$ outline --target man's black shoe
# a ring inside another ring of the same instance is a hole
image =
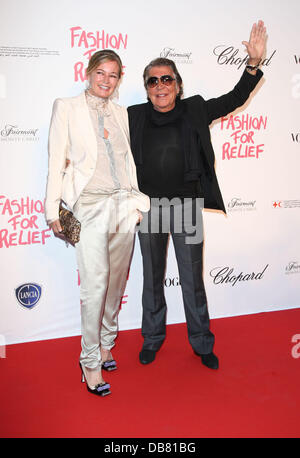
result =
[[[195,351],[195,353],[196,355],[201,357],[202,363],[206,366],[211,369],[218,369],[219,367],[219,363],[218,359],[214,353],[212,352],[208,354],[200,354]]]
[[[154,361],[155,360],[156,352],[153,350],[142,349],[142,350],[139,355],[139,359],[142,364],[148,364]]]

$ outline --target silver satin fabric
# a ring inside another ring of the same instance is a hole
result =
[[[116,189],[120,189],[121,187],[120,183],[117,177],[115,161],[113,149],[109,139],[106,139],[104,135],[104,117],[99,114],[98,113],[99,132],[105,144],[106,149],[109,159],[110,164],[111,174],[115,188]]]
[[[93,369],[99,369],[101,365],[101,347],[110,350],[114,345],[118,330],[118,316],[120,303],[125,287],[132,253],[137,217],[136,205],[132,196],[127,164],[128,159],[126,149],[112,115],[108,110],[103,108],[103,100],[87,93],[87,101],[91,119],[97,140],[98,158],[94,175],[81,194],[74,208],[74,214],[81,223],[80,241],[76,245],[76,254],[81,283],[80,289],[81,311],[82,346],[80,361],[83,366]],[[108,127],[109,139],[104,137],[104,118]],[[121,182],[117,176],[122,176]]]
[[[81,223],[80,241],[76,245],[76,253],[81,283],[80,288],[82,339],[82,349],[80,357],[81,364],[92,369],[97,369],[101,367],[101,356],[100,347],[112,349],[118,330],[118,315],[121,298],[125,287],[133,248],[133,244],[137,219],[137,211],[130,192],[125,190],[117,190],[107,195],[102,192],[83,192],[74,208],[74,214]]]

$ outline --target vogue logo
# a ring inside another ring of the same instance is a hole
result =
[[[246,65],[249,58],[248,54],[242,58],[238,56],[240,50],[237,48],[236,50],[233,46],[219,45],[214,48],[213,53],[217,58],[217,63],[220,65],[235,65],[239,69],[244,65]],[[265,59],[261,61],[261,66],[269,66],[271,63],[271,61],[277,50],[274,50],[270,57]]]
[[[28,309],[32,309],[39,301],[41,297],[41,295],[42,289],[40,285],[33,283],[27,283],[29,284],[24,284],[19,286],[15,291],[16,297],[19,303],[24,307]]]
[[[210,271],[210,275],[213,279],[213,283],[217,285],[220,284],[231,284],[231,286],[235,286],[238,282],[242,282],[254,280],[261,280],[263,277],[269,265],[267,264],[264,269],[260,272],[245,273],[241,272],[238,275],[234,274],[234,268],[226,267],[221,268],[217,267]]]
[[[296,143],[300,143],[300,134],[299,132],[297,133],[291,133],[292,139],[293,142]]]
[[[240,198],[232,198],[230,202],[229,202],[227,206],[229,211],[231,212],[238,211],[255,211],[256,209],[256,201],[244,201]]]
[[[175,277],[173,278],[166,278],[164,281],[164,283],[165,287],[178,286],[181,284],[180,281],[179,277]]]

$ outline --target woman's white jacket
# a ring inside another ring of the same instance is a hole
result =
[[[58,219],[59,204],[62,199],[71,211],[72,210],[81,193],[91,178],[95,170],[97,158],[97,142],[84,92],[78,96],[56,99],[54,103],[50,127],[48,145],[49,163],[45,205],[45,215],[48,223]],[[136,169],[130,146],[127,110],[109,100],[107,108],[113,112],[120,129],[120,134],[124,136],[127,147],[130,181],[132,189],[132,196],[137,209],[144,212],[148,211],[150,207],[149,197],[139,191],[136,176]]]

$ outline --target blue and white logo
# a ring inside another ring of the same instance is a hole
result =
[[[41,297],[42,289],[43,288],[39,285],[34,283],[29,283],[21,285],[15,290],[16,296],[16,297],[19,303],[26,308],[29,309],[33,308],[39,301]]]

